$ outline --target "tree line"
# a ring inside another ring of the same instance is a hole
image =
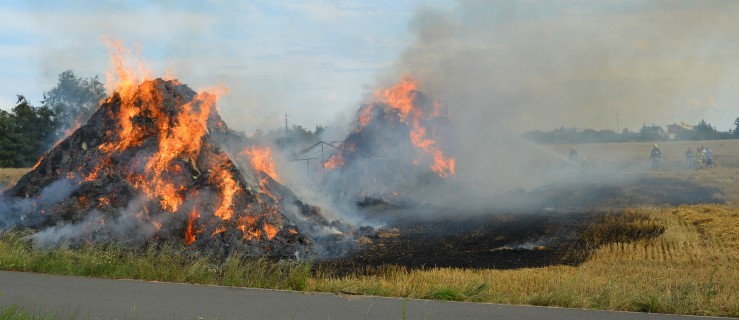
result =
[[[601,130],[569,128],[562,127],[551,131],[529,131],[522,134],[522,137],[528,140],[545,144],[566,144],[589,143],[616,142],[629,142],[662,141],[671,139],[661,127],[653,125],[651,126],[644,125],[639,131],[631,131],[625,128],[620,134],[612,130]],[[674,140],[708,140],[739,139],[739,116],[733,123],[736,128],[725,131],[718,131],[715,127],[703,120],[699,121],[697,125],[692,126],[675,134]]]
[[[104,86],[97,76],[88,78],[78,77],[70,69],[59,74],[56,86],[43,94],[43,99],[39,106],[34,106],[22,95],[18,95],[16,104],[8,111],[0,109],[0,167],[31,167],[36,163],[43,153],[88,119],[106,96]],[[318,141],[326,127],[316,126],[315,130],[306,129],[298,124],[284,130],[272,130],[268,132],[258,130],[252,138],[258,141],[267,141],[272,145],[284,150],[299,150]]]
[[[43,153],[77,123],[83,122],[96,110],[99,103],[106,96],[104,87],[97,77],[85,78],[76,76],[73,71],[69,70],[59,74],[57,86],[43,93],[43,99],[40,106],[34,106],[22,95],[18,95],[16,104],[10,111],[0,110],[0,167],[28,167],[33,166]]]
[[[43,153],[57,141],[65,136],[77,124],[83,123],[97,108],[100,102],[106,95],[103,83],[96,76],[88,78],[78,77],[70,69],[59,74],[56,86],[50,90],[43,93],[43,99],[40,106],[34,106],[22,95],[18,95],[16,104],[10,111],[0,110],[0,167],[32,167]],[[654,141],[668,140],[667,135],[656,126],[644,126],[638,132],[625,129],[620,133],[610,130],[601,130],[569,128],[561,128],[546,132],[537,130],[521,134],[525,139],[540,143],[563,144],[611,142]],[[296,125],[283,131],[275,130],[266,133],[258,131],[254,138],[271,140],[274,145],[284,149],[294,148],[311,144],[319,139],[326,128],[318,125],[314,131]],[[734,122],[735,129],[724,132],[719,131],[713,126],[702,120],[689,130],[681,131],[675,136],[675,140],[698,140],[735,139],[739,138],[739,116]]]

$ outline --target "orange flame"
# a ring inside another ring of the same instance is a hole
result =
[[[230,220],[233,214],[232,202],[238,190],[238,184],[232,175],[232,171],[224,165],[214,171],[210,181],[216,183],[220,190],[221,202],[220,206],[213,214],[223,220]]]
[[[371,122],[372,118],[372,111],[375,105],[369,104],[362,106],[359,111],[358,121],[358,125],[355,131],[357,133],[361,131]]]
[[[421,108],[414,105],[414,100],[418,93],[417,88],[419,83],[407,76],[394,86],[381,92],[377,91],[376,95],[381,101],[399,112],[401,122],[408,124],[410,128],[409,136],[413,145],[427,154],[433,157],[434,162],[429,168],[443,178],[447,178],[455,174],[456,160],[451,157],[445,156],[425,126],[424,121],[432,118],[438,116],[441,107],[436,101],[432,111],[428,114]],[[429,131],[433,133],[433,128]]]
[[[445,157],[441,151],[437,149],[433,149],[434,163],[431,167],[432,170],[438,174],[443,178],[447,178],[455,174],[456,164],[456,159],[449,157]]]
[[[266,223],[264,223],[263,228],[266,234],[268,239],[270,240],[272,239],[278,234],[279,230],[278,228],[270,224]]]
[[[253,168],[256,170],[263,172],[269,176],[274,180],[279,182],[279,178],[277,174],[275,169],[275,165],[271,155],[271,151],[269,147],[253,146],[242,151],[242,155],[243,154],[250,158],[250,162]]]
[[[165,95],[157,81],[145,81],[151,77],[142,62],[131,62],[130,53],[120,42],[103,39],[109,48],[112,67],[106,77],[109,90],[116,91],[106,101],[117,108],[115,115],[111,109],[107,111],[116,118],[116,127],[101,134],[114,138],[98,146],[97,150],[108,155],[123,152],[131,147],[150,143],[152,138],[156,138],[158,148],[155,153],[146,158],[142,158],[136,169],[123,173],[134,188],[152,200],[159,200],[160,209],[176,213],[185,201],[187,182],[178,179],[189,165],[200,174],[200,170],[207,169],[209,183],[215,186],[219,196],[213,215],[225,222],[215,228],[211,236],[224,232],[235,216],[234,200],[240,191],[240,182],[227,156],[223,155],[213,160],[196,162],[203,146],[204,138],[208,133],[208,120],[215,111],[217,98],[226,91],[223,87],[197,93],[191,101],[177,106],[175,114],[161,108]],[[238,216],[237,228],[243,232],[246,240],[266,238],[271,240],[279,233],[280,227],[263,221],[253,215]],[[270,149],[254,147],[243,152],[250,160],[251,166],[278,180]],[[265,178],[261,180],[260,189],[263,193],[256,197],[263,220],[270,214],[276,214],[278,199],[268,191]],[[95,180],[102,174],[108,175],[121,174],[120,170],[113,168],[108,156],[105,161],[100,161],[92,170],[87,169],[80,174],[86,180]],[[196,225],[201,214],[194,208],[189,214],[185,235],[186,245],[192,244],[204,229],[196,230]],[[106,198],[100,198],[99,205],[107,205],[111,201]],[[151,220],[152,224],[160,229],[161,223]],[[208,168],[197,168],[208,164]]]
[[[186,231],[185,239],[186,241],[186,245],[190,245],[192,243],[196,240],[196,235],[193,231],[193,224],[196,219],[199,219],[200,216],[196,209],[193,209],[193,210],[190,215],[188,221],[188,225]]]
[[[109,49],[109,56],[111,67],[106,73],[106,88],[110,93],[117,92],[123,96],[130,97],[142,81],[151,79],[151,72],[141,58],[137,49],[137,56],[132,57],[131,51],[124,46],[121,41],[102,37],[101,40]]]
[[[213,232],[211,235],[211,236],[215,236],[217,234],[222,233],[226,231],[226,227],[224,226],[218,226]]]
[[[417,93],[417,82],[413,79],[407,76],[401,79],[401,82],[390,88],[385,90],[381,93],[375,93],[382,101],[386,103],[392,108],[397,109],[400,113],[402,122],[407,122],[408,115],[413,111],[418,114],[419,110],[413,106],[413,101]]]
[[[145,137],[150,136],[153,130],[157,133],[159,150],[149,158],[145,166],[145,172],[131,175],[129,179],[137,189],[151,198],[158,198],[162,209],[175,213],[184,200],[184,186],[166,178],[165,173],[174,169],[174,160],[180,158],[191,158],[199,153],[202,145],[202,139],[207,133],[207,121],[219,96],[225,92],[225,88],[217,88],[212,92],[200,92],[191,101],[180,106],[176,118],[164,113],[161,107],[163,99],[161,89],[156,87],[157,83],[150,81],[140,83],[141,79],[148,79],[150,74],[143,63],[138,60],[131,62],[130,53],[120,42],[103,39],[111,50],[110,56],[112,67],[106,77],[111,86],[118,94],[120,108],[116,135],[118,140],[100,145],[98,149],[105,153],[120,152],[132,146],[140,145]],[[138,116],[142,116],[155,119],[153,127],[136,125],[133,119]],[[91,180],[96,178],[99,170],[96,168],[86,179]],[[132,64],[136,64],[136,69],[132,68]],[[108,99],[116,99],[113,95]],[[222,209],[221,214],[226,214]]]
[[[159,132],[159,151],[150,158],[146,166],[147,173],[151,176],[146,183],[142,185],[142,190],[151,197],[160,197],[162,208],[174,212],[182,204],[183,196],[178,193],[180,189],[171,182],[161,178],[163,173],[170,168],[173,160],[184,155],[192,156],[198,153],[202,144],[202,138],[207,132],[207,126],[206,122],[210,113],[215,104],[216,96],[206,92],[197,95],[193,101],[183,105],[176,122],[172,124],[168,121],[157,121]]]
[[[237,220],[237,225],[238,223],[237,229],[241,230],[243,234],[244,239],[246,240],[259,239],[261,236],[261,231],[255,228],[256,224],[256,217],[252,216],[240,216]]]
[[[85,182],[86,181],[93,181],[98,178],[99,175],[101,170],[102,170],[106,167],[111,165],[110,160],[108,159],[104,159],[100,161],[99,161],[95,168],[88,174],[84,177]]]
[[[99,208],[103,207],[107,205],[110,205],[110,199],[106,197],[101,197],[99,198],[98,199],[98,206]]]
[[[332,156],[323,164],[326,169],[332,170],[343,167],[344,163],[344,161],[343,157],[341,153],[337,153]]]
[[[279,178],[276,172],[274,163],[271,155],[271,151],[268,147],[250,146],[240,153],[247,157],[252,168],[265,174],[272,178],[274,181],[278,181]],[[276,212],[280,198],[271,192],[269,184],[269,178],[265,176],[259,180],[259,189],[261,193],[254,197],[260,210],[253,210],[256,212],[262,212],[263,214],[267,212]],[[255,221],[251,220],[248,227],[241,225],[240,229],[245,233],[245,239],[249,240],[254,238],[258,238],[263,234],[271,234],[265,230],[265,232],[259,231],[255,226]],[[248,210],[254,209],[250,206]]]
[[[45,155],[42,155],[37,161],[34,165],[32,169],[36,169],[44,159],[45,157]]]

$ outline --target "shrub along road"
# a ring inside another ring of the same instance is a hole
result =
[[[0,271],[0,307],[17,306],[28,311],[59,318],[77,318],[194,319],[456,319],[701,319],[720,319],[716,318],[571,309],[452,302],[359,296],[343,296],[328,294],[182,284],[124,280],[113,280]]]

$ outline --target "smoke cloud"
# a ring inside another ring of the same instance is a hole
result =
[[[14,198],[8,197],[4,194],[0,194],[0,230],[8,229],[16,226],[29,227],[33,227],[41,224],[47,220],[43,213],[47,210],[65,199],[77,189],[79,185],[76,181],[67,179],[61,179],[51,183],[41,191],[37,198]]]
[[[616,130],[618,116],[620,129],[638,130],[643,124],[666,124],[681,120],[696,123],[702,118],[716,119],[717,114],[726,126],[736,118],[736,110],[729,105],[738,98],[732,84],[739,80],[739,66],[729,61],[739,53],[737,42],[739,22],[732,18],[739,8],[735,2],[607,1],[597,3],[576,1],[545,4],[527,1],[461,1],[451,8],[423,8],[416,13],[410,25],[416,39],[405,51],[397,63],[395,71],[382,77],[379,82],[385,86],[407,73],[419,79],[426,94],[447,103],[452,127],[449,150],[458,160],[459,173],[456,181],[479,190],[501,191],[536,187],[546,181],[572,177],[565,151],[527,143],[516,137],[521,133],[530,130],[551,130],[561,126]],[[602,150],[601,158],[615,162],[631,156]],[[592,177],[599,163],[589,163]]]
[[[44,228],[30,236],[35,246],[42,248],[52,248],[62,246],[76,245],[87,242],[110,242],[115,241],[120,243],[139,244],[146,243],[158,230],[150,223],[145,222],[136,215],[143,207],[146,199],[140,197],[129,202],[127,207],[120,210],[112,218],[105,214],[94,210],[88,213],[83,220],[72,223],[63,223]],[[159,223],[166,226],[173,217],[159,217]]]
[[[559,126],[616,130],[616,113],[620,116],[620,128],[639,129],[643,123],[665,124],[682,120],[694,123],[729,101],[734,101],[737,96],[730,87],[739,77],[739,67],[729,61],[739,53],[737,41],[739,22],[732,18],[739,5],[732,2],[667,2],[607,1],[596,4],[578,1],[543,5],[526,1],[463,1],[449,11],[425,7],[417,13],[410,25],[417,39],[404,53],[398,64],[398,71],[419,77],[430,94],[446,100],[454,107],[452,114],[457,123],[473,123],[475,128],[489,133],[514,132],[536,129],[553,129]],[[731,113],[720,126],[728,126],[735,115]],[[479,133],[468,136],[489,136]]]

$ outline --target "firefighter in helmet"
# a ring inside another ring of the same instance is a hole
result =
[[[652,161],[652,169],[659,169],[661,157],[661,152],[657,144],[655,144],[652,149],[651,151],[650,158]]]
[[[578,157],[578,154],[575,147],[572,147],[569,153],[569,159],[573,162],[577,161]]]

